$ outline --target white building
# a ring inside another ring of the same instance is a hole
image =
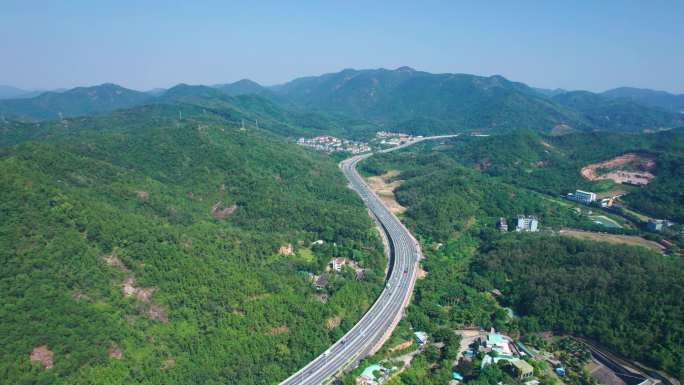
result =
[[[576,192],[574,193],[569,193],[568,195],[568,199],[576,201],[585,204],[589,204],[594,201],[596,201],[596,194],[592,192],[589,192],[581,190],[576,190]]]
[[[516,231],[521,232],[537,232],[539,224],[538,220],[535,216],[529,215],[531,216],[518,215],[517,220]]]

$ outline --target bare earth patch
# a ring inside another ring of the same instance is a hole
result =
[[[29,357],[31,362],[36,362],[41,364],[44,368],[46,370],[53,368],[53,360],[54,354],[46,345],[42,345],[34,348],[31,352]]]
[[[138,301],[145,303],[149,303],[152,295],[156,288],[140,288],[135,286],[135,278],[129,275],[122,284],[122,290],[125,297],[135,296]]]
[[[160,322],[164,323],[168,323],[168,319],[164,309],[159,305],[151,305],[147,313],[148,317],[152,320],[160,321]]]
[[[289,256],[294,254],[294,249],[292,244],[282,245],[278,250],[278,254],[282,255]]]
[[[125,266],[121,261],[116,255],[115,253],[111,253],[102,257],[105,264],[111,267],[114,267],[122,271],[127,271],[127,269]]]
[[[137,197],[144,200],[148,199],[149,195],[149,193],[145,191],[137,191],[135,192]]]
[[[603,241],[611,243],[641,246],[658,252],[662,252],[664,248],[656,242],[647,240],[641,237],[635,236],[612,234],[596,233],[571,229],[561,229],[559,234],[576,238],[586,240]]]
[[[416,275],[417,279],[422,279],[426,277],[427,276],[427,272],[419,265],[417,269]]]
[[[390,348],[389,347],[389,352],[392,353],[396,351],[400,351],[405,349],[409,347],[413,344],[413,340],[409,340],[402,343],[400,343]]]
[[[233,213],[234,213],[237,208],[237,207],[236,203],[228,207],[223,207],[221,201],[218,201],[217,203],[213,205],[211,210],[210,213],[211,215],[217,218],[223,218]]]
[[[286,325],[280,325],[282,326],[275,327],[270,330],[267,334],[267,335],[271,336],[280,334],[289,333],[290,330],[288,326]]]
[[[118,345],[114,344],[108,350],[108,357],[114,359],[121,359],[123,354],[123,353],[121,349]]]
[[[171,358],[168,359],[163,361],[160,367],[161,370],[166,370],[172,368],[174,365],[175,367],[175,359]]]
[[[339,326],[342,320],[342,317],[339,315],[336,316],[328,319],[327,318],[326,325],[329,331]]]
[[[406,207],[401,206],[396,200],[394,190],[400,186],[402,182],[401,180],[397,180],[390,182],[391,179],[399,175],[399,172],[395,170],[391,170],[382,175],[369,177],[367,178],[367,182],[371,190],[375,192],[392,213],[399,214],[406,211]]]
[[[588,165],[581,170],[581,175],[585,178],[592,181],[603,180],[612,180],[617,183],[627,183],[635,185],[647,185],[655,176],[649,171],[655,168],[655,158],[646,154],[628,153],[603,162]]]

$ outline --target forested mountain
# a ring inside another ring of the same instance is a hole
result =
[[[371,120],[390,128],[412,133],[424,134],[474,130],[501,132],[524,128],[545,132],[556,132],[599,130],[634,131],[680,126],[684,124],[681,116],[670,112],[624,100],[615,101],[590,92],[566,92],[562,90],[547,90],[531,88],[524,84],[510,81],[500,76],[485,77],[465,74],[433,74],[404,67],[396,69],[359,70],[347,69],[341,72],[297,79],[270,89],[305,107],[336,112]]]
[[[46,92],[32,98],[0,100],[0,114],[9,119],[18,119],[30,121],[39,120],[51,120],[63,117],[70,117],[97,114],[143,104],[151,99],[151,96],[145,93],[132,90],[113,84],[103,84],[98,86],[88,87],[80,87],[62,92]]]
[[[521,83],[511,82],[500,76],[483,77],[463,74],[433,74],[403,67],[398,69],[356,70],[349,69],[336,73],[297,79],[283,85],[271,88],[276,92],[306,107],[335,112],[372,120],[391,128],[413,133],[438,133],[459,131],[464,129],[503,130],[525,127],[543,130],[550,130],[559,123],[581,124],[572,113],[537,95],[535,91]]]
[[[160,384],[271,384],[284,378],[324,349],[356,321],[380,290],[385,263],[381,243],[360,200],[349,190],[334,161],[283,141],[261,129],[242,130],[215,114],[187,107],[179,121],[178,106],[159,104],[97,117],[68,120],[69,129],[12,147],[0,148],[0,257],[3,267],[0,277],[0,320],[0,383],[109,384],[139,383]],[[353,272],[331,276],[329,286],[317,292],[305,272],[320,273],[331,256],[351,257],[367,269],[364,280],[357,280]],[[29,364],[29,354],[36,349],[52,362]],[[310,242],[320,239],[326,244],[312,248]]]
[[[5,99],[19,98],[23,98],[33,94],[34,92],[21,89],[11,86],[4,85],[0,85],[0,100]]]
[[[615,99],[606,97],[586,91],[572,91],[553,96],[552,100],[561,105],[578,112],[589,125],[596,129],[620,132],[652,130],[676,127],[684,125],[684,115],[656,107],[650,107],[628,99],[619,98]]]
[[[232,83],[216,85],[212,87],[219,89],[224,93],[231,96],[241,95],[248,94],[259,94],[264,92],[268,92],[266,88],[255,82],[251,80],[247,79],[242,79]]]
[[[415,134],[437,134],[472,130],[498,133],[524,129],[557,134],[581,131],[642,131],[684,127],[684,116],[663,105],[662,94],[657,97],[634,96],[630,98],[616,97],[626,92],[615,90],[602,95],[583,91],[572,91],[535,89],[497,75],[486,77],[464,74],[435,74],[402,67],[394,70],[381,69],[365,70],[346,69],[340,72],[296,79],[278,86],[264,87],[248,79],[212,86],[190,86],[181,84],[168,90],[143,93],[108,84],[94,87],[78,88],[61,93],[47,92],[35,98],[0,100],[0,114],[15,120],[36,121],[96,114],[143,104],[179,101],[215,108],[225,104],[226,97],[257,96],[269,100],[257,103],[281,111],[276,115],[307,116],[304,122],[315,121],[328,125],[334,120],[352,128],[342,130],[355,137],[369,137],[379,128]],[[284,133],[288,135],[300,135],[308,131],[305,126],[303,131]],[[336,127],[327,133],[340,133]],[[322,130],[318,128],[309,133],[314,134]]]
[[[621,87],[602,92],[602,96],[613,99],[617,99],[621,98],[628,99],[647,106],[657,107],[675,112],[680,112],[684,111],[684,94],[673,94],[663,91],[644,89],[629,87]]]

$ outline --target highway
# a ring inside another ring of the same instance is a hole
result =
[[[325,383],[348,368],[354,367],[361,359],[378,348],[390,334],[403,314],[403,310],[409,301],[416,278],[418,263],[422,255],[418,243],[397,217],[389,211],[375,193],[373,193],[356,170],[356,164],[372,155],[372,153],[351,157],[341,162],[340,167],[350,183],[350,187],[357,192],[370,211],[389,244],[390,266],[385,288],[374,303],[357,324],[327,350],[290,377],[283,381],[280,385],[316,385]],[[421,138],[381,152],[387,152],[397,150],[424,140],[447,138],[454,135]]]

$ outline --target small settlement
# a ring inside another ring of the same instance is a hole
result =
[[[298,139],[297,144],[317,150],[330,153],[335,152],[348,152],[354,154],[358,154],[371,151],[371,148],[367,143],[342,139],[333,136],[323,135],[308,139],[302,137]]]

